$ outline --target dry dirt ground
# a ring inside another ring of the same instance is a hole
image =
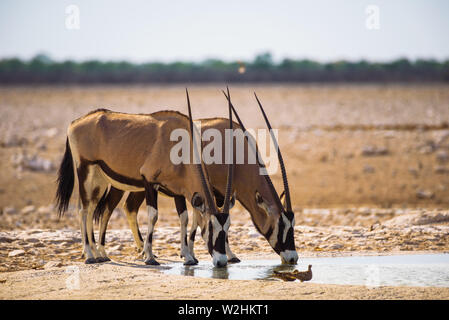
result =
[[[279,128],[279,143],[285,159],[296,217],[295,240],[299,255],[386,254],[402,252],[449,252],[449,85],[417,86],[392,85],[334,86],[246,86],[230,87],[234,103],[248,129],[263,127],[263,121],[252,95],[253,90],[257,91],[275,128]],[[94,109],[103,107],[118,111],[134,113],[148,113],[163,109],[186,111],[184,86],[160,87],[156,86],[108,87],[0,87],[0,298],[8,299],[31,298],[43,299],[50,298],[248,298],[252,299],[367,298],[390,299],[413,298],[449,299],[448,288],[378,288],[374,290],[363,287],[256,281],[241,281],[206,279],[178,276],[168,276],[144,266],[137,256],[123,211],[119,208],[112,217],[107,238],[107,250],[115,262],[86,267],[82,264],[78,223],[73,200],[67,215],[59,220],[52,205],[55,189],[56,171],[63,153],[66,129],[72,120]],[[240,258],[277,257],[264,239],[258,235],[243,208],[238,205],[231,212],[230,244]],[[162,197],[154,245],[156,253],[163,260],[179,260],[179,224],[172,200]],[[216,86],[190,86],[194,118],[226,116],[226,101]],[[66,290],[66,266],[80,266],[82,289]],[[200,260],[209,260],[202,241],[198,236],[196,250]],[[144,233],[146,221],[144,211],[138,217]],[[273,176],[275,186],[281,186],[280,173]]]

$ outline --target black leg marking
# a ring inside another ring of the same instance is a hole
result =
[[[195,229],[191,232],[190,236],[190,240],[193,241],[195,240],[196,233],[197,229]]]

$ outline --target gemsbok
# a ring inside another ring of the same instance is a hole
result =
[[[146,201],[148,213],[148,230],[143,247],[146,264],[155,265],[159,264],[152,253],[152,241],[154,226],[158,219],[157,194],[161,192],[179,199],[189,199],[193,207],[201,212],[203,218],[207,221],[202,232],[214,265],[219,267],[227,265],[227,258],[225,250],[225,242],[230,223],[229,214],[230,197],[232,190],[233,165],[229,164],[227,168],[226,197],[222,208],[217,208],[212,194],[207,171],[202,161],[175,164],[171,161],[170,152],[175,143],[169,139],[173,130],[182,129],[190,133],[189,151],[195,156],[198,151],[195,147],[195,132],[191,112],[189,95],[186,88],[189,117],[177,112],[168,111],[159,113],[157,119],[151,115],[118,113],[103,109],[96,110],[72,122],[67,131],[66,149],[59,169],[56,199],[60,217],[67,209],[74,186],[75,174],[78,178],[79,192],[78,204],[83,250],[86,256],[86,263],[109,261],[102,245],[97,249],[95,242],[93,228],[93,215],[99,201],[110,185],[120,191],[142,192]]]
[[[246,157],[243,164],[236,163],[234,169],[234,186],[237,199],[250,214],[252,220],[257,230],[264,236],[276,253],[280,255],[283,263],[296,264],[298,259],[294,241],[294,228],[295,222],[291,204],[289,188],[284,163],[275,137],[271,135],[277,150],[284,184],[284,206],[281,202],[282,195],[278,196],[269,175],[260,175],[259,171],[260,167],[264,167],[263,161],[258,154],[257,147],[253,141],[252,145],[248,139],[250,137],[231,102],[229,92],[225,96],[237,119],[238,123],[234,123],[236,139],[245,137],[245,150],[252,148],[257,155],[259,164],[251,164]],[[203,214],[194,208],[193,221],[188,242],[186,237],[188,218],[185,203],[185,199],[175,198],[175,204],[181,223],[181,256],[192,258],[197,262],[194,253],[193,246],[197,227],[203,230],[208,219],[203,219]],[[109,219],[114,209],[120,201],[124,192],[111,187],[110,192],[104,196],[96,212],[98,220],[101,216],[100,236],[101,246],[105,245],[105,235]],[[137,222],[137,214],[144,197],[143,193],[131,192],[125,201],[124,209],[138,249],[143,250],[143,241]],[[221,206],[224,200],[225,187],[225,164],[214,163],[206,165],[217,204]],[[211,129],[218,130],[223,137],[229,121],[223,118],[212,118],[208,119],[200,119],[202,132]],[[240,261],[230,249],[228,240],[226,237],[226,253],[228,257],[228,262],[236,262]],[[270,131],[271,126],[260,102],[256,95],[257,101]],[[150,114],[157,119],[162,115],[158,113]],[[202,141],[203,149],[207,145],[207,141]],[[233,143],[235,156],[237,143]],[[221,148],[225,148],[224,141]]]

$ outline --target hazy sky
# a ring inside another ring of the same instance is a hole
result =
[[[137,62],[148,61],[199,60],[215,57],[227,60],[242,59],[252,59],[255,54],[269,50],[277,60],[285,57],[308,58],[324,61],[339,59],[368,59],[382,61],[400,57],[449,59],[449,0],[366,0],[252,1],[197,1],[99,0],[72,1],[58,0],[0,0],[0,57],[18,56],[27,59],[42,51],[57,60],[68,59],[86,60],[92,58],[115,60],[124,59]],[[66,7],[72,4],[79,8],[80,30],[70,30],[66,28]],[[367,14],[365,10],[368,5],[376,5],[379,9],[379,30],[369,30],[366,26]]]

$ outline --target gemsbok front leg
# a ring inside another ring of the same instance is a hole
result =
[[[145,264],[150,265],[158,265],[160,264],[156,261],[152,251],[152,241],[153,237],[154,227],[158,219],[157,198],[157,191],[154,187],[154,185],[149,183],[144,179],[145,191],[145,197],[147,206],[148,214],[148,230],[147,235],[145,239],[144,246]]]
[[[188,240],[188,249],[190,254],[194,260],[198,263],[198,261],[194,253],[194,243],[197,230],[197,229],[199,225],[197,216],[201,214],[200,213],[197,209],[193,209],[192,222],[192,223]]]
[[[180,234],[181,236],[180,240],[181,246],[181,255],[185,260],[184,265],[194,265],[198,264],[198,260],[195,259],[190,253],[188,245],[187,229],[188,221],[188,214],[185,197],[181,196],[174,196],[175,201],[176,209],[180,219],[181,230]]]

